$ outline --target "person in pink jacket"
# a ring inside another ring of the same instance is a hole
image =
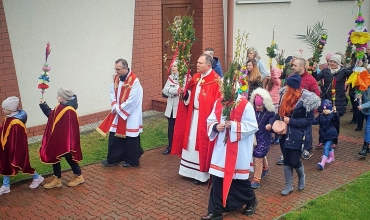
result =
[[[267,82],[265,86],[266,90],[270,92],[269,93],[272,98],[273,103],[275,108],[275,113],[277,113],[278,109],[278,105],[280,100],[279,91],[279,90],[281,87],[281,82],[280,77],[283,71],[278,68],[275,67],[270,69],[271,77]],[[275,137],[274,140],[271,141],[275,143],[275,144],[279,144],[278,134],[277,136],[275,133]]]

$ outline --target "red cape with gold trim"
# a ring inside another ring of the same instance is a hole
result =
[[[3,127],[0,127],[1,137],[0,160],[0,174],[10,176],[16,175],[20,171],[26,174],[34,174],[35,170],[30,166],[26,128],[23,122],[18,119],[11,117],[6,117],[3,123]]]
[[[213,69],[210,74],[203,78],[200,84],[201,88],[199,96],[199,111],[197,135],[196,137],[196,143],[195,150],[199,151],[199,163],[201,172],[207,172],[209,169],[214,142],[210,142],[207,133],[207,118],[211,113],[216,100],[221,97],[220,87],[219,85],[220,79],[216,72]],[[182,149],[187,149],[191,124],[194,105],[194,101],[197,84],[201,77],[201,73],[196,73],[188,84],[187,89],[191,90],[191,95],[189,104],[187,107],[187,113],[186,117],[181,117],[177,116],[175,125],[173,142],[171,152],[171,154],[176,154],[181,155]],[[183,138],[174,138],[180,136]],[[179,103],[179,109],[181,104]]]
[[[42,140],[42,145],[39,151],[41,162],[48,164],[54,164],[60,162],[61,158],[64,154],[71,153],[74,161],[78,162],[82,160],[82,154],[80,144],[80,139],[79,124],[77,114],[74,108],[70,106],[57,105],[54,110],[51,111],[48,117],[48,120]]]

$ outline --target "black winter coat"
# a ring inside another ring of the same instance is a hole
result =
[[[338,136],[337,130],[336,130],[334,125],[335,121],[339,120],[339,115],[336,111],[336,113],[326,114],[328,115],[322,113],[312,121],[312,125],[319,125],[319,134],[322,139],[327,140],[331,140],[337,138]]]
[[[319,106],[320,106],[320,98],[315,94],[304,89],[303,88],[301,97],[298,101],[293,111],[289,117],[290,119],[287,129],[287,134],[281,136],[281,140],[280,142],[281,146],[289,149],[300,150],[306,149],[312,146],[312,128],[311,123],[314,118],[314,114],[313,110]],[[269,124],[273,124],[275,120],[279,120],[280,116],[276,113],[275,116],[270,120]],[[284,94],[287,88],[282,88],[279,92]]]
[[[346,95],[345,87],[345,83],[348,77],[352,74],[352,70],[346,69],[342,67],[341,67],[337,73],[333,74],[331,73],[329,68],[326,68],[322,70],[320,74],[317,74],[317,72],[313,72],[312,75],[317,81],[322,81],[320,80],[324,79],[324,83],[321,87],[321,90],[320,97],[322,100],[327,99],[331,101],[332,101],[332,82],[334,77],[336,80],[336,87],[335,85],[336,95],[335,104],[337,111],[341,117],[342,116],[346,113],[347,98]]]

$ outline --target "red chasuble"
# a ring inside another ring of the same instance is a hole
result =
[[[225,167],[224,170],[223,187],[222,196],[223,206],[226,207],[227,198],[233,178],[235,171],[236,162],[238,153],[238,146],[239,142],[237,142],[241,139],[240,126],[241,120],[246,106],[248,102],[246,98],[241,98],[239,102],[232,110],[230,114],[230,121],[234,121],[238,123],[237,129],[238,132],[237,137],[238,141],[232,142],[230,141],[230,137],[228,137],[226,145]],[[219,98],[216,105],[216,112],[215,112],[217,120],[220,121],[222,113],[223,106]]]
[[[207,133],[207,119],[211,113],[215,102],[221,95],[219,83],[220,83],[220,79],[217,73],[213,69],[208,75],[204,77],[200,83],[200,87],[201,87],[198,99],[199,101],[199,112],[197,133],[197,137],[189,137],[192,138],[196,138],[196,145],[195,149],[199,152],[199,163],[201,172],[207,172],[209,169],[212,152],[209,148],[213,149],[214,141],[210,142]],[[201,77],[201,73],[196,73],[188,84],[187,89],[191,91],[191,95],[190,100],[187,111],[186,117],[176,117],[176,120],[174,132],[174,138],[172,146],[171,154],[181,154],[181,149],[187,149],[194,106],[194,102],[197,84]],[[174,139],[179,134],[183,134],[183,139]],[[180,109],[180,102],[179,107]]]
[[[26,131],[26,127],[24,123],[18,119],[11,117],[6,117],[3,123],[2,127],[0,127],[1,137],[0,160],[0,174],[2,175],[11,176],[15,175],[20,171],[27,174],[34,174],[35,170],[30,166],[27,137]]]
[[[80,137],[79,124],[77,114],[74,108],[70,106],[58,105],[51,111],[48,117],[48,121],[45,130],[42,140],[42,145],[39,151],[41,162],[48,164],[54,164],[60,162],[61,158],[64,154],[71,153],[72,157],[74,161],[78,162],[82,160],[82,154],[80,146]]]
[[[122,112],[127,116],[129,116],[129,114],[121,108],[121,104],[125,102],[128,98],[130,94],[131,90],[132,87],[137,77],[136,76],[133,72],[130,72],[123,83],[122,86],[119,99],[117,96],[118,88],[120,80],[119,76],[121,75],[117,74],[114,79],[114,89],[116,100],[111,103],[111,106],[118,104]],[[113,112],[115,113],[110,113],[96,129],[98,132],[104,136],[107,134],[112,126],[117,128],[115,136],[122,138],[126,138],[126,131],[127,127],[126,126],[127,120],[124,120],[122,117],[118,116],[118,121],[117,125],[114,125],[113,122],[117,114],[117,112]]]

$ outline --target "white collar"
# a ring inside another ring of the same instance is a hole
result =
[[[201,74],[201,76],[202,78],[210,74],[212,70],[212,67],[211,69],[206,72],[207,73]]]

